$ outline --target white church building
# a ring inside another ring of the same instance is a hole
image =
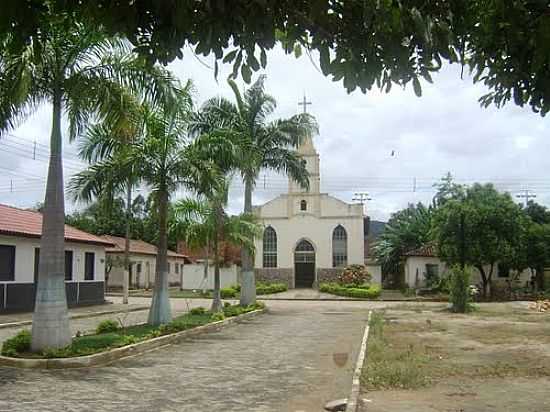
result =
[[[254,206],[254,212],[264,229],[263,236],[256,240],[255,267],[256,279],[260,281],[280,281],[288,283],[289,288],[307,288],[316,287],[321,282],[333,280],[344,267],[351,264],[364,264],[364,235],[363,206],[359,204],[349,204],[320,191],[319,155],[316,151],[311,136],[296,150],[305,159],[310,178],[309,190],[305,190],[290,178],[288,192],[260,206]]]

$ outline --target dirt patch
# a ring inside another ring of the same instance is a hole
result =
[[[367,359],[362,382],[364,405],[370,411],[509,411],[550,411],[550,400],[547,395],[550,378],[550,315],[527,313],[524,305],[501,305],[482,305],[473,315],[454,315],[439,308],[407,310],[403,305],[378,313],[371,326]]]

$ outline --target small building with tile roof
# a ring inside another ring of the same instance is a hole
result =
[[[33,310],[34,305],[36,286],[40,256],[40,242],[42,231],[42,214],[36,211],[17,208],[0,203],[0,312]],[[114,245],[109,241],[65,224],[65,282],[68,306],[96,304],[104,303],[105,249]]]
[[[156,246],[141,240],[130,239],[130,260],[129,287],[136,289],[148,289],[153,287],[154,283],[156,266],[157,250]],[[123,285],[125,238],[116,236],[105,235],[100,237],[113,245],[106,249],[107,257],[107,264],[106,271],[108,288],[121,289]],[[192,263],[191,259],[186,255],[167,250],[168,264],[169,284],[172,286],[178,286],[182,283],[183,269],[184,265]]]

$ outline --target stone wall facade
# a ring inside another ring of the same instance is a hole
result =
[[[343,268],[318,268],[317,271],[317,287],[319,283],[329,282],[333,282],[336,281],[339,274],[343,272]]]
[[[288,288],[294,288],[294,270],[290,268],[256,268],[255,271],[256,280],[262,282],[280,282],[288,284]]]

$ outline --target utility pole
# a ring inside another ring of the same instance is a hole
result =
[[[307,113],[307,105],[311,105],[312,103],[311,101],[307,101],[305,93],[304,92],[303,100],[300,102],[298,102],[298,106],[299,105],[303,106],[303,112],[304,114]]]
[[[537,197],[537,195],[532,191],[528,189],[525,189],[524,192],[521,193],[516,195],[516,198],[523,199],[524,199],[525,208],[526,206],[527,208],[530,199],[533,199]]]
[[[363,212],[364,210],[364,204],[368,201],[372,200],[371,196],[370,198],[367,192],[355,192],[352,201],[359,202],[363,208]]]

